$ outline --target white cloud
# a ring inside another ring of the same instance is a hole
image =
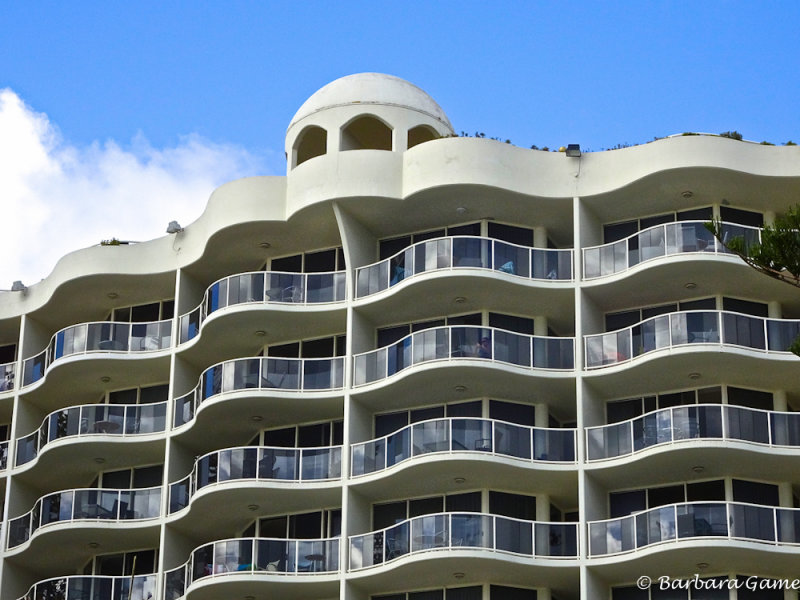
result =
[[[63,139],[58,129],[45,114],[34,112],[12,89],[0,89],[0,247],[0,289],[9,289],[13,280],[21,280],[28,285],[35,283],[50,273],[60,257],[69,252],[112,238],[141,241],[164,235],[168,221],[175,220],[186,226],[202,213],[211,192],[222,183],[239,177],[265,173],[264,162],[241,147],[214,143],[195,135],[185,136],[176,147],[155,149],[141,134],[133,139],[128,151],[114,141],[96,142],[87,147],[78,147]]]

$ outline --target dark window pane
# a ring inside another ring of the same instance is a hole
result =
[[[733,387],[728,387],[728,403],[733,405],[765,410],[773,410],[773,398],[772,393]]]
[[[437,407],[431,407],[422,409],[412,410],[410,413],[410,422],[414,423],[427,420],[440,418],[444,418],[444,406],[439,406]]]
[[[606,244],[623,239],[637,232],[638,228],[638,221],[629,221],[627,222],[605,225],[603,226],[604,242]]]
[[[710,388],[705,388],[697,391],[698,397],[698,403],[716,404],[720,404],[722,401],[722,397],[721,388],[717,387]]]
[[[407,505],[405,501],[373,505],[373,530],[376,530],[391,526],[399,522],[404,521],[407,517]]]
[[[102,556],[98,556],[96,560],[96,569],[95,574],[100,575],[108,575],[119,576],[123,575],[124,565],[124,553]]]
[[[131,322],[145,322],[158,321],[160,318],[160,303],[156,302],[150,304],[132,307],[131,310]]]
[[[441,238],[446,236],[446,229],[438,229],[430,231],[421,233],[417,233],[413,235],[413,239],[414,243],[415,243],[431,239]]]
[[[326,446],[330,444],[330,423],[321,423],[319,424],[300,426],[298,429],[298,447],[302,447],[307,448],[311,447]]]
[[[412,517],[443,512],[443,499],[440,495],[436,497],[416,499],[409,502],[409,517]]]
[[[388,240],[383,240],[379,242],[379,260],[383,260],[392,256],[412,244],[410,235],[401,237]]]
[[[533,231],[532,229],[497,223],[493,222],[488,222],[488,237],[523,246],[533,246]]]
[[[664,304],[666,305],[661,305],[642,309],[642,314],[641,316],[642,320],[648,319],[662,314],[665,314],[677,311],[677,304]]]
[[[740,502],[773,506],[779,506],[779,494],[778,485],[734,479],[733,482],[733,501]]]
[[[489,326],[524,334],[532,335],[534,330],[534,323],[533,319],[502,314],[494,313],[489,313]]]
[[[703,482],[691,483],[687,484],[686,495],[688,502],[703,501],[725,501],[725,492],[724,481],[720,480],[712,480]]]
[[[302,271],[302,255],[297,255],[274,259],[272,258],[270,270],[272,271],[293,272],[298,273]]]
[[[724,206],[720,207],[720,215],[722,221],[755,227],[763,227],[764,223],[763,215],[760,213]]]
[[[446,495],[445,502],[445,511],[450,512],[481,512],[481,492],[471,492],[469,493]]]
[[[400,411],[402,412],[391,413],[375,416],[375,437],[381,437],[390,434],[407,425],[409,416],[407,411]]]
[[[268,355],[272,357],[291,358],[298,358],[300,355],[300,346],[299,342],[296,342],[287,344],[270,346],[268,349]]]
[[[712,219],[713,215],[711,206],[702,208],[687,210],[678,212],[676,216],[678,221],[688,221],[692,220],[709,221]]]
[[[535,426],[535,407],[533,406],[495,400],[490,400],[489,418],[522,425]]]
[[[482,417],[482,405],[481,401],[474,401],[470,402],[466,402],[446,405],[447,417]]]
[[[614,492],[609,494],[610,512],[610,518],[615,518],[625,516],[637,511],[646,509],[646,494],[645,490],[635,490],[626,492]]]
[[[168,392],[169,386],[166,384],[162,385],[146,387],[141,388],[139,402],[142,404],[147,404],[165,401],[168,399]]]
[[[296,431],[294,427],[287,428],[264,431],[264,446],[283,447],[293,448],[296,444]]]
[[[702,299],[682,302],[678,305],[681,311],[699,310],[716,310],[716,300],[713,298]]]
[[[490,596],[491,600],[536,600],[537,596],[536,590],[533,590],[496,585],[490,585]]]
[[[642,400],[638,398],[637,399],[617,401],[607,403],[607,424],[616,423],[633,418],[642,414]]]
[[[137,389],[133,389],[116,391],[109,394],[109,404],[137,404]]]
[[[311,539],[318,538],[322,536],[321,524],[322,512],[312,512],[310,513],[291,515],[289,518],[289,538],[302,539]]]
[[[677,485],[675,486],[670,486],[648,489],[648,506],[651,508],[677,503],[683,503],[685,499],[684,485]]]
[[[489,497],[490,513],[519,519],[532,520],[536,520],[536,497],[495,491],[490,491]]]
[[[162,301],[161,318],[162,320],[166,319],[170,319],[174,317],[174,308],[175,304],[174,300]]]
[[[306,358],[326,358],[334,355],[334,339],[331,337],[319,339],[303,341],[302,346],[301,357]]]
[[[641,590],[634,586],[630,587],[620,587],[612,588],[612,600],[649,600],[648,590]]]
[[[408,325],[397,326],[385,328],[377,330],[377,347],[380,348],[387,346],[401,339],[410,333],[410,329]]]
[[[412,592],[408,593],[408,600],[443,600],[443,590],[431,590],[429,591]]]
[[[155,465],[155,466],[135,468],[133,474],[133,488],[145,488],[158,486],[162,484],[163,476],[163,465]]]
[[[658,215],[644,218],[640,219],[639,228],[641,230],[647,229],[656,225],[675,221],[675,213],[668,213],[666,214]]]
[[[447,317],[447,325],[466,325],[481,326],[482,322],[481,313],[474,313],[476,314],[463,315],[451,317]]]
[[[447,227],[447,234],[450,236],[480,236],[480,223],[473,223],[471,224],[452,227]]]
[[[641,320],[641,312],[638,310],[606,314],[605,319],[606,331],[613,331],[634,325]]]
[[[307,253],[305,256],[305,261],[304,272],[310,273],[336,271],[336,250],[334,249],[317,252]]]
[[[124,470],[114,471],[103,473],[102,480],[102,487],[114,489],[131,489],[131,471],[127,469]]]
[[[411,331],[414,332],[438,327],[442,327],[446,325],[446,319],[437,319],[435,320],[413,323],[411,326]]]
[[[287,528],[287,517],[275,517],[273,518],[267,518],[259,520],[259,536],[262,538],[270,538],[285,539],[287,535],[286,526]]]
[[[723,300],[723,308],[724,310],[762,317],[768,317],[768,308],[767,304],[739,299],[724,297]]]
[[[445,590],[446,594],[445,596],[446,600],[482,600],[482,586],[470,586],[472,587],[453,588]]]

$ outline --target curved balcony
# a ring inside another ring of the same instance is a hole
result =
[[[36,356],[26,359],[23,363],[23,387],[42,379],[47,369],[56,361],[70,355],[96,353],[114,353],[137,354],[169,349],[172,344],[172,319],[159,321],[138,323],[122,322],[101,322],[85,323],[64,328],[53,336],[47,348]]]
[[[351,446],[352,476],[358,476],[378,472],[410,459],[434,453],[456,453],[467,452],[515,458],[527,461],[574,463],[576,459],[575,454],[576,431],[572,429],[552,429],[523,426],[497,420],[474,418],[444,418],[415,423],[384,437]]]
[[[245,447],[225,449],[206,454],[197,460],[192,471],[186,478],[170,485],[170,495],[169,512],[173,513],[186,507],[194,494],[199,490],[210,485],[242,480],[291,482],[326,481],[341,479],[341,446],[328,447],[298,448],[272,447]]]
[[[118,405],[102,404],[73,406],[52,412],[44,419],[39,429],[16,441],[15,467],[32,461],[47,444],[58,439],[82,436],[95,436],[99,435],[129,438],[133,436],[164,432],[166,423],[166,413],[167,401],[158,403],[139,405]]]
[[[350,536],[350,570],[360,570],[395,560],[401,557],[424,552],[465,549],[484,550],[532,558],[561,559],[577,559],[578,523],[556,523],[528,521],[484,513],[439,513],[416,517],[378,531],[360,535]]]
[[[186,594],[194,583],[205,578],[222,578],[234,575],[299,575],[334,574],[339,572],[339,539],[292,539],[243,538],[218,541],[195,548],[186,564],[165,573],[165,599],[176,599]]]
[[[680,346],[705,345],[720,345],[750,349],[768,353],[787,353],[790,345],[800,333],[800,320],[770,319],[726,311],[686,311],[660,315],[643,321],[630,327],[606,333],[585,336],[585,364],[589,370],[623,363],[652,352]]]
[[[770,411],[731,405],[703,404],[680,406],[659,410],[619,423],[587,428],[586,433],[588,461],[598,461],[631,455],[651,447],[701,440],[722,440],[744,442],[767,447],[800,448],[800,413]]]
[[[636,513],[620,518],[589,522],[590,556],[594,557],[623,554],[655,545],[694,539],[714,539],[735,540],[768,544],[772,546],[794,546],[800,543],[800,509],[784,508],[734,502],[694,502],[668,505]]]
[[[28,541],[40,528],[58,523],[90,520],[123,522],[158,518],[160,514],[161,487],[124,490],[95,488],[67,490],[44,496],[38,500],[30,512],[9,521],[7,548],[11,549]]]
[[[0,393],[13,391],[15,386],[15,373],[16,363],[14,362],[4,364],[0,364]]]
[[[179,343],[187,342],[197,336],[204,321],[212,313],[228,306],[249,303],[270,303],[303,305],[342,302],[345,298],[346,273],[342,271],[318,273],[265,272],[261,271],[234,275],[218,280],[206,289],[202,303],[195,309],[179,318],[180,337]]]
[[[558,250],[521,246],[490,238],[467,236],[454,236],[423,241],[412,245],[389,258],[374,264],[356,269],[356,298],[363,298],[382,291],[416,275],[431,271],[470,268],[485,269],[528,279],[546,281],[551,280],[572,281],[572,250]]]
[[[329,391],[342,389],[344,357],[313,359],[255,357],[232,360],[216,364],[204,371],[197,386],[192,390],[176,400],[174,427],[178,427],[192,420],[203,402],[216,396],[236,391],[307,392]]]
[[[354,356],[354,386],[360,386],[385,379],[411,366],[432,361],[456,361],[472,359],[521,367],[529,369],[558,370],[570,370],[574,368],[574,339],[526,335],[495,328],[472,326],[445,326],[418,331],[389,346],[359,354]]]
[[[594,279],[626,271],[637,265],[662,257],[686,253],[725,254],[731,255],[730,251],[706,229],[704,221],[681,221],[662,224],[648,228],[619,241],[583,249],[584,279]],[[760,243],[761,229],[723,221],[722,226],[723,242],[738,237],[743,238],[746,245]]]
[[[155,597],[157,581],[157,575],[153,574],[146,575],[104,576],[78,575],[48,579],[34,584],[20,600],[85,600],[89,598],[100,600],[148,600]]]

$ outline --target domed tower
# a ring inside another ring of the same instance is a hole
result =
[[[340,78],[326,85],[310,97],[295,114],[288,128],[285,143],[287,159],[287,173],[299,165],[318,156],[352,150],[378,150],[402,152],[420,143],[454,133],[452,127],[442,108],[424,91],[407,81],[390,75],[377,73],[361,73]]]

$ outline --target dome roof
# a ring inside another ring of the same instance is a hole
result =
[[[452,127],[446,115],[439,105],[424,91],[409,82],[394,76],[380,73],[360,73],[340,78],[326,85],[313,94],[300,108],[292,119],[289,128],[302,119],[312,114],[329,108],[352,105],[380,105],[407,108],[427,115],[441,122],[452,131]]]

